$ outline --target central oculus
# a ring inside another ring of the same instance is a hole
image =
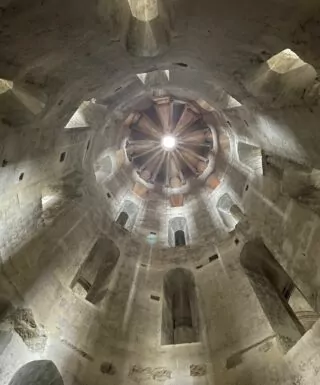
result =
[[[213,153],[213,137],[211,129],[203,119],[201,111],[197,109],[195,102],[176,100],[170,96],[164,96],[152,100],[150,105],[146,109],[132,112],[125,121],[124,127],[128,136],[125,142],[125,148],[128,160],[132,163],[135,172],[142,180],[155,186],[155,192],[166,192],[168,188],[178,188],[188,184],[188,179],[197,179],[206,170]]]
[[[170,135],[166,135],[162,137],[161,143],[164,149],[168,151],[173,150],[176,146],[176,138],[174,136]]]

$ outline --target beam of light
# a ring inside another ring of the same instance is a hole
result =
[[[122,331],[126,331],[128,326],[128,322],[130,318],[132,311],[132,307],[137,287],[138,278],[139,274],[141,261],[142,257],[142,255],[140,252],[139,257],[139,258],[136,263],[134,274],[131,286],[130,291],[126,305],[123,321],[122,326]]]
[[[148,259],[147,266],[147,278],[150,270],[150,267],[152,263],[152,253],[154,244],[157,242],[157,237],[156,235],[151,239],[153,240],[149,239],[149,242],[150,246]]]
[[[158,7],[158,0],[128,0],[132,15],[136,18],[141,21],[148,22],[154,19],[158,16],[159,12]]]
[[[147,73],[139,73],[141,74],[137,74],[137,76],[143,84],[145,84],[147,75]]]
[[[51,207],[56,203],[59,201],[59,196],[55,195],[46,195],[42,197],[42,206],[43,210],[47,210],[46,209]]]
[[[284,74],[285,73],[303,66],[307,64],[296,54],[291,50],[290,49],[286,49],[273,56],[269,59],[268,58],[267,63],[270,69],[280,74]]]

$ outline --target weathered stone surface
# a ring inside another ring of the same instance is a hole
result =
[[[193,364],[191,365],[190,366],[190,376],[194,377],[198,377],[206,375],[207,371],[206,366],[205,364]]]
[[[68,341],[64,339],[61,339],[61,342],[70,348],[78,354],[84,358],[90,361],[92,361],[95,359],[92,356],[83,350],[75,346],[75,345]]]
[[[1,325],[0,328],[0,355],[2,354],[7,346],[10,342],[12,337],[12,333],[11,331],[7,331],[1,330]]]
[[[100,371],[105,374],[114,375],[116,373],[116,369],[115,367],[112,363],[108,362],[103,362],[100,366]]]
[[[169,370],[163,367],[154,367],[156,368],[148,367],[142,367],[137,365],[133,365],[129,372],[128,376],[134,381],[136,382],[147,381],[151,379],[161,382],[165,381],[171,378],[172,372]]]
[[[24,342],[30,350],[39,352],[43,351],[46,345],[47,340],[47,336],[44,330],[44,328],[38,325],[35,320],[31,309],[23,308],[18,308],[10,317],[13,323],[14,330],[18,333]]]

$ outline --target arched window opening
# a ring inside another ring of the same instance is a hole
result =
[[[99,239],[91,250],[89,255],[80,268],[71,284],[71,288],[76,294],[94,304],[98,304],[104,297],[108,289],[112,273],[118,260],[120,253],[118,248],[110,239],[105,238],[103,239]]]
[[[185,246],[186,244],[185,236],[184,231],[180,230],[179,230],[175,232],[175,246]]]
[[[129,218],[128,214],[125,212],[121,212],[118,217],[116,221],[116,223],[120,225],[121,227],[125,227],[126,224]]]
[[[232,231],[235,227],[238,221],[238,220],[235,219],[230,210],[235,205],[233,200],[232,199],[229,195],[230,194],[224,193],[219,199],[217,203],[217,208],[221,219],[224,225],[228,230],[228,231]]]
[[[30,384],[35,385],[64,385],[63,380],[57,368],[53,362],[49,360],[40,360],[36,361],[32,361],[23,366],[18,370],[10,381],[9,385],[26,385]]]
[[[164,279],[164,290],[162,316],[162,345],[173,344],[177,344],[190,343],[199,341],[199,321],[194,281],[192,273],[187,270],[181,268],[177,268],[168,272]]]
[[[189,236],[187,222],[186,218],[182,217],[176,217],[171,219],[170,218],[168,225],[168,242],[169,246],[173,247],[182,246],[188,245],[190,241]]]
[[[132,231],[139,213],[139,207],[135,202],[130,200],[131,199],[126,199],[128,200],[125,200],[122,206],[121,211],[116,221],[116,223],[125,228],[129,231]]]
[[[256,294],[265,314],[269,321],[271,326],[276,333],[279,341],[284,351],[290,349],[301,337],[305,332],[305,328],[295,312],[296,305],[304,304],[305,309],[308,309],[313,315],[314,313],[292,280],[260,239],[256,239],[249,242],[245,245],[241,253],[240,262]]]

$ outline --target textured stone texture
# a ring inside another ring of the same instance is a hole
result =
[[[312,182],[313,189],[296,189],[312,177],[304,174],[300,184],[301,170],[318,170],[320,165],[319,84],[310,65],[318,72],[320,67],[319,1],[290,0],[262,2],[246,0],[240,4],[234,0],[158,1],[145,13],[138,3],[133,4],[138,19],[134,19],[127,0],[76,1],[0,0],[1,31],[0,36],[0,290],[6,301],[21,311],[14,321],[0,324],[0,382],[4,385],[21,378],[20,367],[35,360],[53,360],[67,385],[101,385],[174,383],[203,385],[318,384],[320,375],[319,338],[319,320],[284,355],[279,349],[274,330],[240,263],[240,253],[248,238],[259,236],[293,281],[313,309],[320,310],[319,228],[317,182]],[[144,195],[135,186],[134,170],[127,163],[121,149],[128,134],[125,121],[132,110],[146,107],[151,96],[163,96],[164,90],[178,98],[196,100],[206,113],[207,123],[214,127],[223,157],[201,190],[195,183],[182,207],[174,207],[155,189]],[[179,266],[193,273],[201,328],[199,342],[172,346],[161,346],[163,280],[168,271]],[[114,242],[120,253],[100,302],[96,306],[71,291],[71,284],[93,246],[103,236]],[[287,48],[295,52],[309,66],[285,75],[275,74],[267,61]],[[168,248],[169,222],[176,217],[185,217],[189,236],[187,246]],[[245,215],[245,227],[241,221],[236,227],[228,208],[218,208],[219,199],[226,195]],[[136,205],[127,231],[114,223],[126,200]],[[263,167],[264,153],[281,158],[280,172],[268,173]],[[206,362],[206,375],[190,377],[190,367]],[[117,370],[109,377],[99,369],[103,362],[110,362]],[[157,243],[150,245],[145,241],[155,231]],[[49,380],[55,385],[61,385],[61,379],[52,375]],[[208,264],[209,258],[217,252],[220,259]],[[147,73],[145,85],[136,75]],[[150,293],[160,296],[160,301],[150,300]],[[169,71],[169,77],[157,75],[164,70]],[[46,329],[46,343],[40,324]]]
[[[133,381],[140,383],[140,382],[147,381],[151,379],[156,381],[159,382],[163,382],[171,378],[171,371],[165,368],[161,367],[154,367],[156,368],[148,367],[141,367],[134,365],[131,369],[128,376],[133,379]]]
[[[14,330],[17,332],[28,347],[30,349],[34,351],[40,351],[44,350],[47,341],[47,337],[43,328],[37,325],[32,312],[31,309],[22,308],[15,311],[11,317],[14,326]]]
[[[201,376],[202,376],[206,375],[207,371],[206,370],[206,365],[204,364],[192,364],[190,367],[190,376],[196,377]]]
[[[100,371],[105,374],[114,375],[116,373],[116,369],[112,363],[108,362],[103,362],[100,366]]]

